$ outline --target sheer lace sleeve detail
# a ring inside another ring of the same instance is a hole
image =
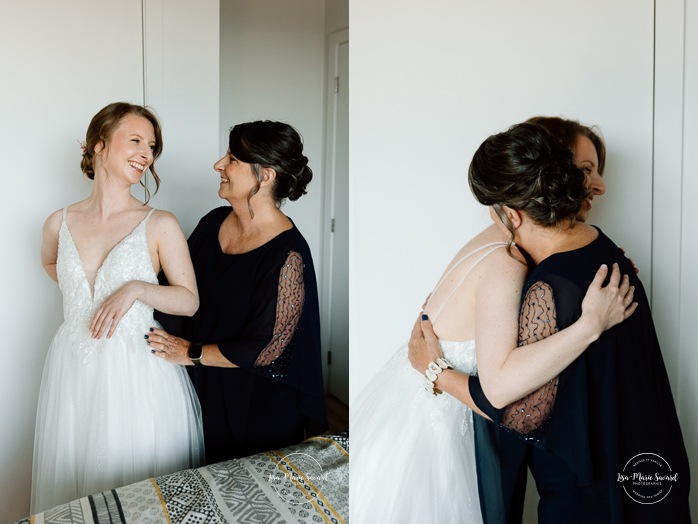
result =
[[[557,332],[556,312],[552,288],[547,284],[539,281],[530,287],[524,299],[521,310],[519,324],[519,346],[524,346],[543,339]],[[528,434],[540,428],[549,417],[553,407],[557,389],[558,376],[525,397],[511,404],[505,408],[501,420],[501,424],[508,428],[521,433]]]
[[[298,252],[290,251],[280,272],[278,287],[278,296],[276,306],[276,317],[272,339],[261,352],[255,362],[254,366],[268,366],[277,360],[282,354],[290,342],[297,327],[302,312],[305,294],[303,275],[304,266],[302,256]]]

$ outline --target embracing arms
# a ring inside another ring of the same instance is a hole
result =
[[[621,279],[618,267],[614,265],[608,286],[601,287],[609,269],[602,265],[590,285],[582,305],[582,316],[571,326],[553,335],[554,328],[533,330],[529,328],[538,321],[535,315],[523,318],[521,345],[535,343],[535,347],[516,347],[506,337],[511,337],[511,330],[504,319],[479,319],[476,331],[476,344],[478,357],[479,381],[488,400],[496,408],[504,407],[549,383],[607,329],[629,317],[637,306],[632,300],[632,289],[626,276]],[[418,320],[413,331],[409,349],[410,361],[416,370],[423,372],[429,362],[441,354],[437,339],[428,320]],[[469,377],[454,370],[446,370],[437,377],[437,386],[472,407],[474,403],[469,390]],[[504,310],[483,296],[483,302],[478,304],[478,309],[491,317]],[[549,307],[543,303],[550,297],[543,296],[541,302],[533,307]],[[493,301],[497,293],[492,293]]]
[[[621,278],[618,266],[614,264],[608,286],[602,287],[609,269],[604,265],[597,272],[582,303],[582,315],[574,324],[559,332],[547,322],[537,319],[544,313],[554,320],[554,302],[551,289],[546,293],[530,293],[541,286],[539,282],[528,290],[526,297],[529,302],[536,301],[527,315],[521,317],[517,330],[518,346],[515,350],[511,345],[507,349],[502,338],[491,331],[496,328],[489,322],[478,322],[476,333],[477,344],[482,343],[482,351],[478,351],[478,367],[484,392],[494,407],[501,408],[530,393],[557,376],[606,330],[628,318],[638,306],[632,302],[633,290],[626,275]],[[536,347],[521,347],[532,344]]]

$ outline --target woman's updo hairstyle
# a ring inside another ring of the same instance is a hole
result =
[[[81,162],[81,170],[89,179],[94,180],[94,166],[95,148],[101,143],[105,148],[124,116],[133,114],[145,118],[151,123],[154,129],[155,141],[153,152],[153,162],[149,168],[156,185],[154,194],[159,188],[160,180],[155,170],[155,161],[161,154],[163,149],[161,128],[157,118],[153,112],[146,107],[123,102],[117,102],[108,105],[99,111],[92,119],[87,130]],[[140,184],[145,188],[147,193],[146,204],[150,197],[150,191],[141,178]]]
[[[295,129],[286,123],[270,121],[256,121],[247,123],[238,124],[231,129],[229,137],[229,151],[237,159],[250,164],[257,178],[258,184],[248,197],[248,201],[259,189],[261,182],[261,168],[271,168],[277,173],[272,188],[272,194],[278,208],[287,199],[294,201],[307,193],[306,187],[312,178],[312,171],[308,165],[308,159],[303,153],[303,142],[301,137]]]
[[[493,207],[511,234],[510,245],[513,241],[514,230],[502,210],[503,206],[522,211],[535,223],[544,227],[568,227],[572,225],[584,199],[589,195],[585,183],[585,175],[573,162],[571,150],[541,126],[529,123],[515,124],[506,131],[487,138],[475,153],[469,168],[469,184],[474,195],[480,203]]]
[[[604,174],[606,155],[606,148],[600,132],[597,127],[588,127],[574,120],[565,119],[560,117],[536,116],[528,119],[526,122],[536,124],[544,127],[547,131],[567,145],[570,149],[574,151],[578,137],[583,136],[587,137],[593,144],[597,154],[598,160],[598,171],[600,175]]]

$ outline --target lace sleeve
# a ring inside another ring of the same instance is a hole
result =
[[[545,338],[557,332],[556,313],[552,288],[543,282],[536,282],[527,292],[522,305],[519,323],[519,346],[524,346]],[[502,425],[519,433],[528,434],[540,428],[550,415],[554,404],[557,388],[558,376],[525,397],[511,404],[505,408],[501,420]]]
[[[276,306],[276,317],[272,339],[264,348],[255,361],[255,366],[268,366],[277,360],[282,354],[290,342],[296,329],[302,312],[305,294],[303,275],[303,259],[299,252],[290,251],[280,272],[278,286],[278,296]]]

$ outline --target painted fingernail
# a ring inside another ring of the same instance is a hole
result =
[[[145,334],[147,335],[144,335],[145,340],[146,339],[149,339],[149,335]]]
[[[421,318],[422,318],[423,322],[424,321],[428,320],[428,315],[424,314],[423,314]]]
[[[148,330],[151,332],[155,331],[154,330],[154,328],[152,327]]]
[[[146,344],[149,345],[150,345],[150,341],[147,341]]]
[[[155,352],[155,350],[153,349],[151,349],[151,353],[154,354]]]

